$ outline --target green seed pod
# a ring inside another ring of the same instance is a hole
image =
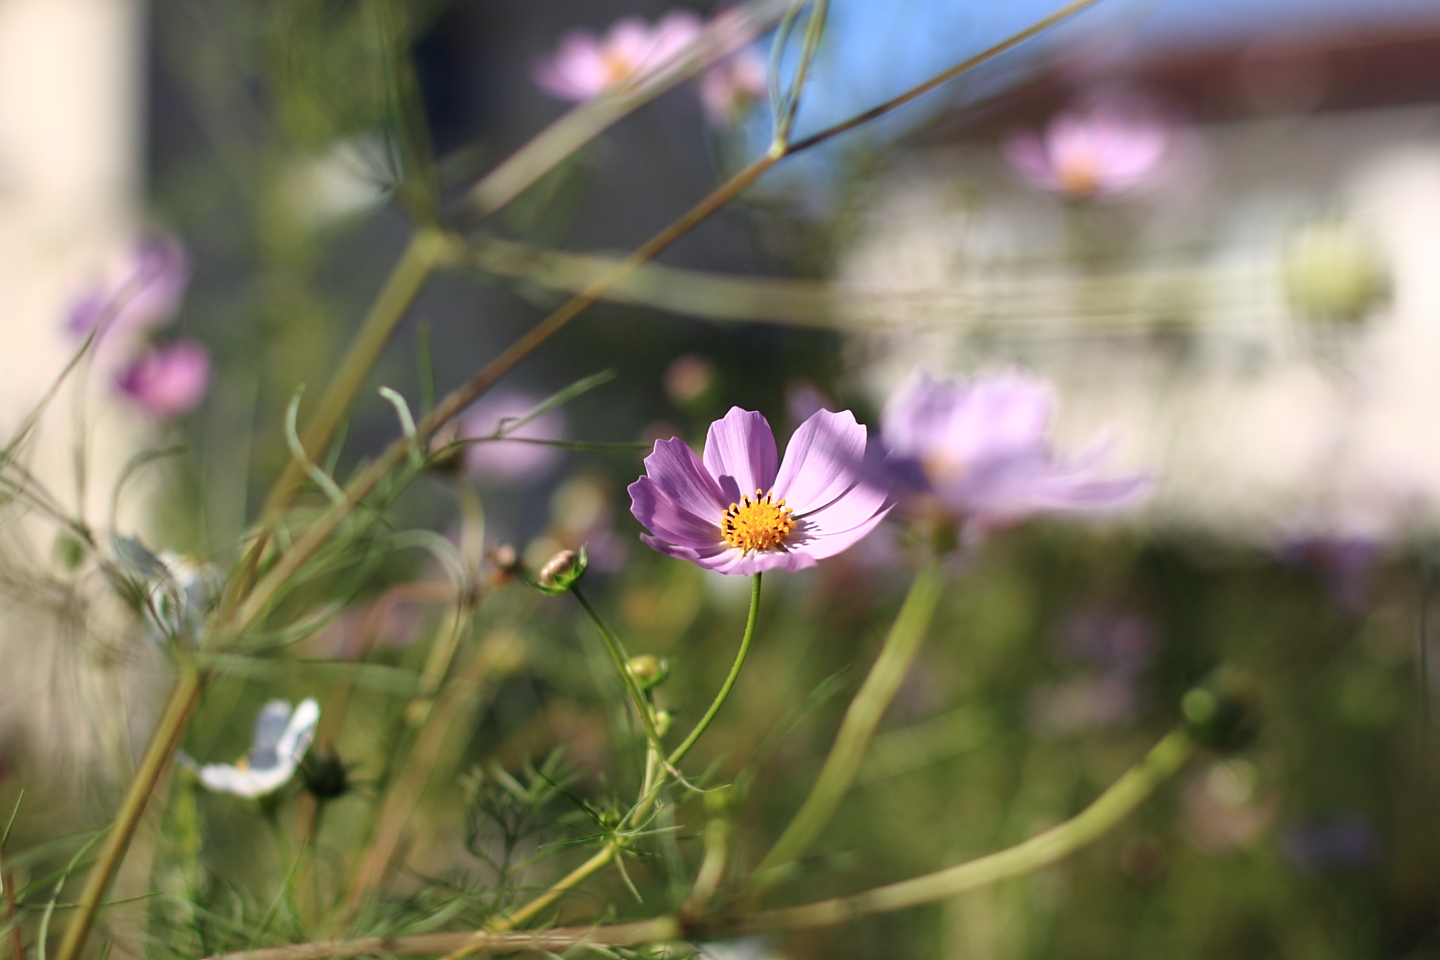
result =
[[[669,669],[668,661],[647,654],[633,657],[627,662],[627,670],[634,679],[642,691],[647,691],[661,684],[668,677]]]

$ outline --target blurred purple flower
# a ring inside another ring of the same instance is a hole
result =
[[[1148,479],[1139,475],[1107,476],[1101,468],[1106,446],[1092,442],[1087,451],[1069,461],[1056,458],[1047,438],[1053,398],[1050,388],[1042,382],[1016,374],[982,376],[966,384],[939,382],[924,376],[912,380],[889,399],[882,418],[882,432],[897,478],[915,492],[932,496],[947,514],[989,527],[1043,512],[1094,512],[1132,505],[1147,493]]]
[[[646,474],[629,486],[633,515],[651,532],[640,539],[657,551],[725,574],[746,575],[773,569],[800,570],[843,551],[869,533],[888,512],[886,484],[873,482],[866,469],[867,431],[850,412],[817,411],[796,430],[777,468],[777,448],[770,426],[761,414],[736,407],[710,427],[702,460],[680,438],[658,441],[645,462]]]
[[[803,422],[818,411],[828,409],[837,405],[830,396],[810,382],[802,380],[793,380],[785,386],[784,403],[787,420],[790,424],[797,425]]]
[[[1031,187],[1073,199],[1112,200],[1152,187],[1171,143],[1168,128],[1159,121],[1116,103],[1101,102],[1083,111],[1063,112],[1052,119],[1043,134],[1027,130],[1010,135],[1002,146],[1008,162]]]
[[[182,341],[146,350],[118,377],[117,386],[152,417],[161,420],[169,419],[191,411],[203,398],[209,386],[211,364],[208,352],[204,346],[194,341]]]
[[[1368,820],[1356,813],[1296,824],[1286,830],[1282,839],[1282,849],[1285,859],[1297,870],[1307,873],[1314,873],[1332,869],[1361,869],[1375,865],[1379,855],[1379,839],[1374,828]]]
[[[1153,660],[1158,643],[1156,627],[1148,618],[1133,611],[1103,607],[1072,611],[1061,621],[1053,638],[1052,649],[1058,661],[1086,665],[1123,678],[1133,678],[1144,672]]]
[[[1140,678],[1153,659],[1156,642],[1154,626],[1144,617],[1129,611],[1095,608],[1071,613],[1060,623],[1051,647],[1058,661],[1081,667],[1080,675],[1039,686],[1029,698],[1028,711],[1031,728],[1041,736],[1062,737],[1092,730],[1111,729],[1127,726],[1137,718],[1144,698]]]
[[[1333,600],[1343,608],[1352,612],[1362,610],[1370,596],[1372,570],[1381,558],[1382,546],[1377,539],[1360,535],[1327,535],[1321,534],[1296,537],[1283,544],[1279,552],[1280,562],[1297,567],[1309,567],[1318,571],[1323,578]]]
[[[652,27],[637,18],[626,18],[615,23],[603,39],[588,31],[573,31],[565,36],[554,54],[539,59],[534,70],[534,80],[543,91],[559,99],[581,102],[626,85],[662,64],[699,36],[702,28],[701,20],[689,11],[674,11],[665,15]]]
[[[128,348],[145,332],[169,322],[176,312],[189,279],[189,264],[183,249],[172,240],[152,236],[139,242],[126,255],[122,263],[112,269],[104,280],[96,281],[80,294],[71,305],[66,326],[71,333],[82,337],[99,328],[107,340],[122,343]]]
[[[703,75],[700,82],[700,97],[707,119],[714,128],[721,131],[729,131],[759,98],[765,96],[767,89],[767,62],[753,47],[746,47],[716,64]]]
[[[1102,675],[1085,675],[1062,681],[1042,684],[1033,691],[1027,700],[1027,719],[1032,730],[1036,735],[1046,739],[1061,738],[1096,730],[1113,729],[1129,725],[1135,718],[1138,709],[1136,688],[1128,679],[1114,674]]]
[[[498,392],[486,395],[459,417],[458,436],[462,439],[488,437],[499,433],[508,438],[475,443],[467,447],[463,456],[464,470],[471,478],[501,484],[517,484],[536,480],[550,472],[564,455],[560,448],[524,440],[555,441],[563,439],[565,434],[565,416],[557,407],[516,428],[512,424],[538,406],[543,400],[522,392]]]

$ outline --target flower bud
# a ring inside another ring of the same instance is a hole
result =
[[[667,661],[648,654],[631,657],[627,664],[627,670],[642,691],[647,691],[659,685],[668,677],[669,665]]]
[[[662,737],[668,733],[674,721],[674,715],[671,711],[665,710],[656,710],[654,717],[654,723],[656,734]]]
[[[588,564],[588,551],[583,545],[579,551],[563,550],[555,554],[540,570],[534,581],[534,585],[543,592],[553,595],[566,593],[582,576]]]
[[[1247,685],[1233,676],[1222,675],[1206,685],[1189,690],[1182,698],[1181,709],[1191,736],[1198,742],[1217,749],[1227,751],[1241,750],[1251,745],[1258,736],[1260,724],[1254,695]]]
[[[319,800],[323,801],[337,798],[350,790],[347,767],[333,750],[317,751],[311,753],[301,768],[306,789]]]

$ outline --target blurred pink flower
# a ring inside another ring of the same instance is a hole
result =
[[[565,415],[558,409],[553,409],[518,427],[512,427],[512,423],[538,406],[543,399],[524,393],[503,391],[486,395],[459,418],[458,438],[465,439],[493,436],[498,432],[508,438],[475,443],[466,447],[463,457],[464,472],[472,478],[502,484],[518,484],[538,479],[552,470],[561,458],[563,451],[556,447],[524,440],[554,441],[563,439],[565,434]]]
[[[722,131],[730,130],[755,102],[767,93],[767,63],[760,53],[750,46],[719,62],[704,74],[700,82],[700,98],[708,120],[713,127]]]
[[[699,36],[702,26],[700,18],[689,11],[674,11],[662,17],[652,28],[639,18],[626,18],[615,23],[603,39],[588,31],[573,31],[564,37],[555,53],[538,60],[533,75],[538,87],[558,99],[580,102],[628,84],[666,61]]]
[[[1117,104],[1103,102],[1082,111],[1068,111],[1055,116],[1042,134],[1027,130],[1014,133],[1003,143],[1003,152],[1013,168],[1032,187],[1073,199],[1112,200],[1152,187],[1169,150],[1171,138],[1167,127],[1157,120]]]
[[[211,365],[208,350],[196,341],[181,341],[173,344],[145,350],[117,379],[117,387],[154,418],[164,420],[190,412],[203,398],[209,385]]]
[[[967,383],[947,383],[920,376],[899,389],[886,404],[882,419],[882,435],[898,480],[913,492],[933,498],[948,515],[989,527],[1043,512],[1091,512],[1132,505],[1146,493],[1149,482],[1143,475],[1110,475],[1100,466],[1106,449],[1092,443],[1088,451],[1069,461],[1055,456],[1047,436],[1054,396],[1046,383],[1016,374],[982,376]]]
[[[103,277],[94,281],[77,296],[70,306],[66,328],[80,338],[99,328],[103,338],[102,346],[111,347],[111,352],[125,354],[134,349],[145,333],[170,321],[176,312],[188,282],[190,273],[188,260],[182,248],[171,239],[151,237],[137,242]]]

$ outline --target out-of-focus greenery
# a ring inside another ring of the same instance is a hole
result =
[[[766,903],[803,903],[925,873],[1014,844],[1077,813],[1180,721],[1185,692],[1217,679],[1243,692],[1257,730],[1254,742],[1202,754],[1111,834],[1056,866],[927,907],[741,945],[786,958],[1354,958],[1426,956],[1437,949],[1440,889],[1436,746],[1415,663],[1431,588],[1415,550],[1397,547],[1356,568],[1323,543],[1283,557],[1169,532],[1040,523],[998,532],[952,569],[925,647],[870,749],[856,786],[813,850]],[[180,771],[167,781],[128,885],[152,892],[126,942],[147,955],[183,957],[329,937],[475,929],[506,915],[587,858],[622,818],[645,772],[645,738],[592,624],[569,598],[536,594],[494,548],[578,538],[563,517],[579,483],[602,504],[597,532],[626,548],[616,564],[593,564],[583,587],[632,652],[662,658],[670,668],[655,701],[688,730],[725,676],[746,620],[747,585],[644,550],[622,490],[640,471],[641,450],[569,451],[556,475],[514,491],[427,469],[375,514],[361,514],[288,595],[269,642],[226,655],[183,742],[204,762],[244,755],[255,710],[270,698],[319,697],[325,719],[303,776],[261,802],[207,793]],[[164,516],[172,541],[228,565],[266,487],[291,457],[280,425],[298,386],[323,383],[401,244],[407,216],[449,210],[459,189],[516,144],[503,119],[462,149],[431,157],[438,82],[412,60],[456,14],[440,5],[166,3],[156,10],[156,216],[191,248],[199,269],[183,320],[215,348],[218,376],[208,405],[183,430],[193,450],[179,465]],[[732,699],[685,765],[700,791],[669,786],[621,859],[538,919],[588,924],[683,909],[711,822],[729,823],[731,882],[762,858],[807,794],[843,715],[898,609],[917,560],[898,516],[863,544],[807,573],[767,578],[755,648]],[[604,368],[619,377],[565,407],[573,439],[624,444],[676,434],[698,443],[708,422],[736,402],[785,422],[785,388],[803,381],[844,399],[853,390],[835,332],[706,325],[620,304],[602,304],[516,374],[543,394]],[[615,225],[614,247],[663,225],[720,172],[699,131],[673,155],[677,125],[699,117],[662,101],[552,173],[485,229],[499,239],[557,247]],[[434,281],[381,362],[322,466],[342,479],[399,433],[394,410],[374,392],[392,385],[422,411],[560,301],[555,291],[475,271]],[[770,197],[714,224],[676,254],[688,266],[821,273],[836,235]],[[348,160],[377,190],[377,206],[328,220],[309,207],[303,173],[341,140],[360,144]],[[377,895],[346,912],[342,905],[390,790],[412,780],[418,792]],[[480,526],[471,497],[483,504],[487,549],[472,594],[458,603],[436,552],[396,531],[427,527],[461,543]],[[86,836],[24,858],[23,915],[30,932]],[[694,394],[665,393],[665,370],[685,356],[703,358],[714,378]],[[619,210],[596,195],[628,174],[642,176],[650,202]],[[312,488],[288,519],[297,530],[326,504]],[[22,805],[17,842],[48,828]],[[718,907],[744,907],[743,890],[724,884]]]

